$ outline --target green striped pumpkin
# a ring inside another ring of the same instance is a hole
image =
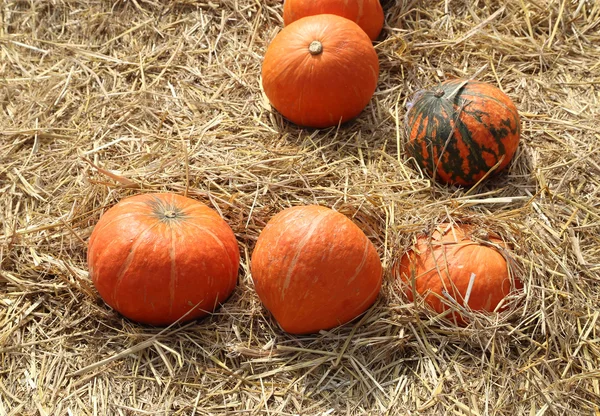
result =
[[[517,109],[509,97],[493,85],[483,82],[456,79],[444,82],[435,89],[418,92],[410,104],[405,118],[409,143],[406,150],[430,176],[441,182],[457,185],[473,185],[486,175],[494,166],[498,165],[493,173],[500,171],[508,165],[518,146],[520,135],[520,119]]]

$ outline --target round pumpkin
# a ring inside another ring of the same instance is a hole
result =
[[[252,278],[258,295],[263,304],[272,314],[283,330],[289,333],[304,334],[332,328],[354,319],[372,305],[380,292],[382,280],[382,265],[376,249],[360,228],[344,215],[325,207],[317,206],[300,206],[283,210],[271,219],[261,233],[252,254],[251,263]]]
[[[317,128],[331,127],[357,117],[369,102],[376,88],[379,71],[378,58],[369,38],[356,23],[337,15],[326,14],[302,18],[285,27],[273,40],[269,46],[265,55],[262,68],[262,83],[265,94],[275,109],[279,111],[285,118],[298,125]]]
[[[406,296],[411,302],[420,296],[438,314],[450,309],[459,309],[466,306],[473,311],[494,311],[503,299],[514,290],[523,287],[521,281],[510,274],[506,259],[496,247],[506,248],[504,242],[497,237],[470,225],[464,224],[455,225],[441,224],[429,235],[420,236],[414,246],[406,252],[395,266],[393,272]],[[466,319],[461,313],[450,312],[449,319],[459,324],[466,324]],[[474,235],[487,242],[475,241]]]
[[[438,87],[417,93],[414,98],[406,115],[406,124],[409,143],[407,148],[408,152],[429,175],[442,182],[458,185],[474,185],[495,166],[499,164],[493,173],[497,173],[508,165],[516,151],[519,142],[521,129],[519,113],[509,97],[496,87],[487,83],[457,79],[444,82]]]
[[[239,265],[239,251],[235,235],[229,226],[214,210],[199,202],[186,197],[168,193],[158,193],[134,196],[124,199],[104,213],[94,228],[88,244],[88,265],[91,278],[100,295],[107,304],[130,320],[153,325],[168,325],[183,317],[182,322],[198,318],[211,312],[232,293],[236,285]]]
[[[334,14],[351,20],[358,24],[365,32],[371,40],[376,40],[382,30],[384,21],[384,14],[379,0],[285,0],[284,4],[283,13],[284,24],[288,25],[301,18],[308,16],[323,14]]]

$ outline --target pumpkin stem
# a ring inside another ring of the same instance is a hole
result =
[[[177,213],[175,211],[171,210],[168,210],[164,212],[164,216],[167,218],[171,218],[169,219],[175,218],[177,217]]]
[[[312,56],[313,55],[318,55],[322,53],[323,49],[322,43],[319,41],[315,41],[311,42],[308,49]]]
[[[440,89],[435,90],[434,95],[435,97],[440,98],[444,96],[445,92],[443,89],[439,88]]]

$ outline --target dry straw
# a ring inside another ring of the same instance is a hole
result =
[[[289,124],[269,108],[260,88],[261,59],[267,46],[282,25],[280,1],[204,0],[3,0],[0,11],[0,415],[214,415],[218,414],[319,415],[567,415],[600,414],[600,93],[600,2],[580,0],[509,0],[500,7],[493,1],[385,1],[386,27],[376,47],[382,65],[378,89],[372,101],[358,120],[338,128],[312,132]],[[186,194],[216,208],[235,230],[243,254],[239,286],[230,300],[212,317],[166,329],[144,327],[124,320],[100,301],[86,272],[85,251],[90,231],[104,210],[128,195],[162,190]],[[352,324],[311,336],[297,337],[284,334],[257,300],[247,266],[257,235],[271,216],[288,206],[311,203],[329,205],[353,218],[376,244],[386,267],[384,290],[375,306]],[[522,115],[523,140],[509,171],[470,190],[432,184],[405,155],[404,105],[416,91],[450,77],[475,77],[499,86],[514,99]],[[517,308],[499,317],[476,316],[469,328],[455,328],[420,304],[410,304],[395,292],[389,271],[395,256],[411,245],[417,233],[441,221],[469,220],[500,234],[513,247],[514,269],[526,283]]]

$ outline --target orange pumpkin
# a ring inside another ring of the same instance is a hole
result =
[[[372,40],[376,40],[382,29],[384,21],[384,14],[379,0],[285,0],[284,4],[283,13],[284,24],[287,25],[299,19],[307,16],[323,14],[334,14],[351,20],[358,24]]]
[[[265,55],[262,70],[262,83],[264,91],[273,106],[287,119],[298,125],[319,128],[330,127],[357,117],[369,102],[376,88],[379,70],[378,58],[369,38],[356,23],[336,15],[326,14],[302,18],[285,27],[272,41]]]
[[[495,174],[505,168],[510,162],[517,149],[521,131],[519,114],[512,100],[498,88],[488,83],[457,79],[444,82],[438,87],[417,93],[406,115],[407,132],[409,137],[408,152],[428,174],[445,183],[460,185],[473,185],[485,176],[487,172],[496,166]]]
[[[382,266],[376,249],[359,227],[342,214],[325,207],[317,206],[301,206],[284,210],[273,217],[261,233],[252,254],[251,263],[252,278],[259,298],[286,332],[298,334],[311,333],[341,325],[353,319],[370,307],[378,296],[382,281]]]
[[[169,325],[189,312],[182,321],[189,321],[205,315],[212,311],[231,294],[236,285],[239,265],[239,253],[236,238],[230,227],[216,212],[200,202],[178,195],[166,193],[156,193],[126,198],[111,208],[100,218],[91,235],[88,247],[88,262],[91,278],[100,295],[106,303],[126,317],[138,322],[156,325]]]
[[[510,274],[506,259],[495,246],[504,248],[505,244],[497,237],[484,232],[482,238],[487,239],[488,245],[475,241],[473,234],[478,232],[477,228],[471,225],[457,225],[441,224],[431,235],[419,237],[416,245],[406,252],[394,268],[394,273],[409,301],[413,301],[416,297],[423,297],[426,303],[436,312],[441,313],[451,308],[449,304],[459,305],[453,307],[459,309],[468,305],[469,310],[493,312],[503,299],[513,290],[522,288],[522,282]],[[462,314],[451,312],[450,319],[461,325],[467,323]]]

